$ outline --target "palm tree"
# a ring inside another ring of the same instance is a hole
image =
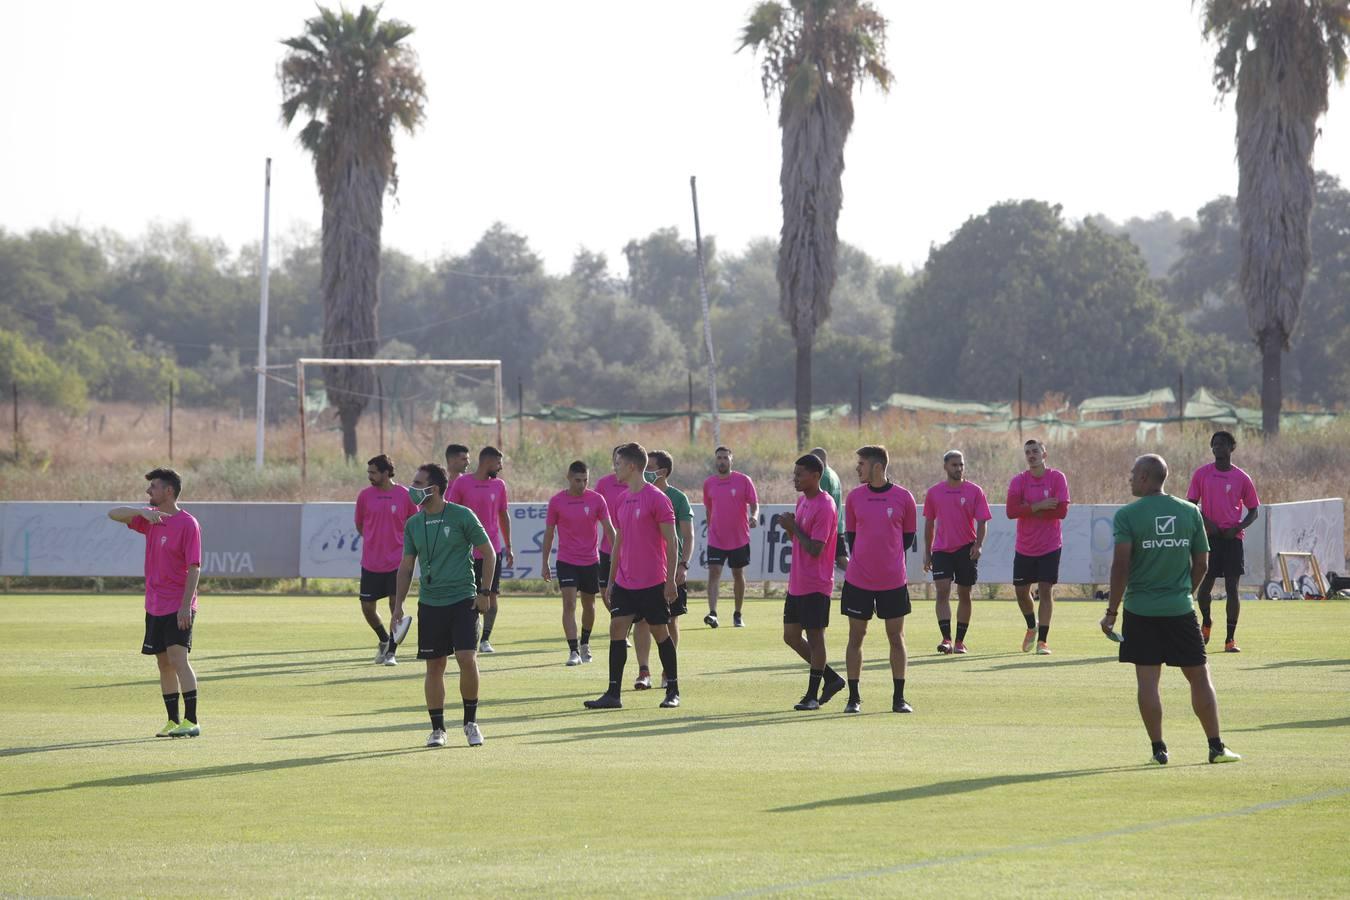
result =
[[[798,449],[810,446],[812,394],[811,356],[815,333],[830,314],[830,297],[836,279],[837,223],[842,203],[843,150],[854,119],[852,91],[857,81],[870,78],[885,92],[893,78],[884,61],[886,21],[869,3],[858,0],[790,0],[786,4],[767,0],[756,5],[744,30],[740,47],[762,52],[761,79],[766,99],[777,93],[780,98],[779,123],[782,133],[781,187],[783,218],[777,268],[781,312],[796,342],[795,388]]]
[[[376,356],[383,195],[397,186],[392,132],[397,124],[412,133],[424,116],[425,88],[414,51],[403,42],[415,29],[399,20],[379,20],[380,6],[362,6],[358,13],[319,8],[319,15],[306,21],[302,35],[281,41],[289,49],[278,70],[283,95],[282,120],[289,126],[302,110],[309,120],[299,134],[299,143],[312,154],[323,203],[321,285],[324,308],[323,347],[329,358],[370,358]],[[342,427],[344,453],[350,460],[357,452],[356,425],[374,389],[374,378],[370,367],[326,366],[324,376],[329,401],[337,408]]]
[[[1239,228],[1241,251],[1240,285],[1254,338],[1261,351],[1263,431],[1267,438],[1278,434],[1282,400],[1281,357],[1296,326],[1310,262],[1310,225],[1314,196],[1313,151],[1319,117],[1327,111],[1330,78],[1344,79],[1350,35],[1350,4],[1343,0],[1204,0],[1203,34],[1217,43],[1213,80],[1221,96],[1236,90]]]

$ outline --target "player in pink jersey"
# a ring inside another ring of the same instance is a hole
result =
[[[456,479],[467,472],[469,467],[469,447],[456,443],[450,443],[445,449],[445,456],[448,481],[451,488]],[[447,500],[449,488],[447,488]]]
[[[932,573],[937,595],[936,611],[942,639],[937,652],[964,654],[967,650],[964,639],[969,627],[972,612],[971,589],[978,579],[978,563],[991,515],[984,492],[980,487],[964,478],[965,465],[963,453],[951,449],[942,457],[946,478],[928,490],[924,499],[925,537],[924,570]],[[953,580],[956,584],[959,601],[955,645],[951,638],[951,612],[949,599]]]
[[[1030,651],[1034,643],[1037,655],[1050,655],[1047,643],[1053,610],[1053,589],[1057,583],[1062,545],[1061,522],[1067,514],[1070,499],[1067,481],[1063,473],[1045,466],[1046,448],[1039,440],[1031,439],[1024,443],[1024,455],[1029,468],[1012,479],[1006,496],[1006,515],[1016,521],[1016,539],[1013,569],[1013,583],[1019,608],[1025,618],[1027,628],[1022,644],[1022,652]],[[1039,626],[1030,594],[1033,583],[1039,587]]]
[[[397,584],[397,572],[402,559],[404,523],[419,510],[411,500],[405,487],[394,482],[395,471],[392,459],[381,453],[368,461],[367,473],[370,486],[360,492],[356,500],[355,527],[362,540],[360,589],[359,596],[362,613],[367,623],[375,633],[380,644],[374,661],[376,665],[396,666],[397,640],[385,630],[377,609],[377,601],[387,597],[392,611]]]
[[[1258,517],[1259,499],[1251,476],[1230,461],[1238,442],[1230,432],[1220,431],[1211,436],[1210,447],[1216,462],[1199,467],[1193,474],[1186,497],[1200,507],[1211,548],[1206,574],[1196,593],[1196,600],[1201,612],[1201,629],[1203,641],[1208,644],[1212,627],[1212,589],[1217,578],[1223,577],[1227,596],[1225,652],[1241,652],[1234,640],[1240,612],[1239,582],[1246,569],[1243,541],[1245,531]]]
[[[619,479],[616,474],[618,467],[618,451],[622,445],[616,445],[611,452],[611,463],[612,471],[599,478],[594,488],[605,500],[611,515],[611,523],[617,527],[617,523],[613,523],[613,512],[619,498],[627,488]],[[602,591],[608,587],[610,580],[612,537],[602,534],[599,555],[599,569],[598,584]]]
[[[668,627],[673,645],[678,648],[680,634],[678,622],[680,617],[688,612],[686,577],[694,545],[692,532],[693,514],[687,495],[681,490],[669,484],[669,478],[673,471],[674,459],[668,452],[660,450],[649,451],[644,480],[662,490],[671,503],[675,517],[679,559],[676,572],[677,599],[670,607],[670,619]],[[634,686],[635,691],[652,688],[650,667],[651,630],[644,620],[634,626],[633,644],[639,665],[639,674]],[[668,675],[662,672],[660,688],[668,688]]]
[[[145,631],[141,653],[156,657],[163,700],[169,719],[156,737],[194,737],[200,735],[197,708],[197,678],[188,658],[191,648],[202,557],[200,528],[196,519],[177,505],[183,482],[174,469],[158,468],[146,474],[149,508],[122,507],[111,510],[108,516],[145,536]],[[178,710],[180,692],[184,703],[183,717],[180,721]]]
[[[845,531],[849,549],[839,547],[839,562],[846,567],[840,606],[850,625],[846,657],[849,693],[845,713],[860,713],[859,687],[862,665],[862,646],[869,622],[875,613],[882,621],[889,644],[889,658],[893,682],[893,713],[914,712],[904,696],[908,652],[904,640],[904,622],[912,607],[907,585],[906,550],[915,547],[917,508],[911,492],[890,481],[887,472],[889,456],[884,446],[869,445],[858,449],[856,471],[860,483],[845,499]]]
[[[514,564],[508,494],[505,482],[500,479],[504,458],[500,450],[490,445],[480,449],[477,470],[454,479],[446,499],[450,502],[467,507],[473,511],[487,533],[498,555],[493,572],[484,573],[482,556],[475,551],[475,573],[478,586],[485,588],[490,596],[490,608],[484,615],[478,651],[481,655],[495,652],[490,640],[498,611],[498,600],[503,567],[510,567]]]
[[[783,615],[783,641],[809,664],[808,691],[793,708],[800,711],[816,710],[839,690],[843,680],[828,666],[825,631],[829,623],[830,596],[833,590],[835,552],[838,536],[837,511],[832,497],[819,487],[824,466],[816,455],[806,454],[795,461],[793,476],[794,489],[800,493],[793,513],[780,513],[776,520],[791,539],[791,565]],[[823,680],[828,679],[825,695],[819,694]]]
[[[589,642],[595,619],[595,597],[599,593],[598,572],[597,524],[612,541],[613,529],[605,500],[599,493],[588,489],[589,469],[585,461],[577,460],[570,464],[567,474],[568,488],[556,494],[549,500],[541,546],[541,576],[545,582],[552,580],[549,562],[555,534],[559,540],[556,570],[563,603],[562,624],[570,654],[565,665],[574,666],[591,661]],[[578,635],[575,611],[578,594],[583,608],[580,639]]]
[[[743,473],[733,470],[733,452],[724,445],[715,449],[715,473],[704,481],[702,493],[707,525],[708,614],[703,621],[713,629],[719,626],[717,608],[722,570],[724,565],[732,568],[735,600],[734,625],[739,628],[744,626],[742,611],[746,586],[744,570],[750,562],[749,531],[758,525],[758,497],[752,480]]]
[[[627,487],[611,514],[616,526],[612,552],[612,578],[602,598],[610,612],[609,689],[597,699],[584,702],[587,709],[621,709],[621,684],[627,656],[626,634],[635,621],[647,622],[668,680],[666,695],[659,705],[666,709],[680,706],[676,649],[668,630],[670,608],[678,598],[676,579],[678,544],[674,525],[675,515],[671,502],[661,490],[643,479],[649,454],[639,443],[628,443],[617,451],[616,475]]]

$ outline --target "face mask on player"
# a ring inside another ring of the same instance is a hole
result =
[[[413,486],[408,489],[410,499],[418,506],[422,505],[432,494],[432,487],[421,488]]]
[[[654,484],[659,478],[659,472],[650,470],[645,470],[643,474],[645,481],[650,484]]]

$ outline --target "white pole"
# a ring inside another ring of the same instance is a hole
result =
[[[691,175],[690,181],[694,218],[697,261],[705,341],[708,354],[709,386],[714,443],[715,446],[721,444],[719,407],[717,395],[717,369],[710,318],[705,269],[702,249],[695,177]]]
[[[266,161],[265,174],[264,217],[260,273],[260,311],[257,368],[255,466],[259,471],[263,468],[264,460],[266,393],[267,339],[269,287],[269,275],[270,178],[271,162],[270,156]]]

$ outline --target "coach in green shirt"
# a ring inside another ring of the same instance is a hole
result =
[[[460,673],[460,690],[464,708],[463,729],[470,747],[482,746],[483,738],[476,720],[480,676],[476,658],[478,613],[489,608],[490,595],[476,591],[472,552],[476,548],[484,559],[484,571],[495,571],[496,554],[482,525],[469,508],[444,501],[448,478],[445,468],[430,462],[419,468],[408,493],[421,510],[406,521],[404,531],[404,553],[398,573],[391,629],[399,624],[415,566],[420,566],[418,614],[418,658],[426,661],[425,697],[433,728],[426,746],[439,748],[447,743],[444,725],[445,673],[449,654],[454,653]]]
[[[1192,705],[1209,741],[1209,763],[1232,762],[1241,759],[1221,741],[1216,695],[1207,666],[1205,651],[1192,603],[1193,593],[1206,574],[1209,548],[1202,518],[1195,506],[1163,492],[1168,470],[1164,458],[1153,453],[1137,457],[1130,474],[1131,492],[1137,499],[1116,512],[1113,524],[1115,541],[1108,606],[1100,626],[1112,638],[1120,605],[1125,605],[1119,661],[1135,665],[1139,709],[1152,745],[1153,762],[1167,764],[1168,754],[1162,735],[1162,706],[1159,687],[1162,664],[1180,667],[1191,686]]]

